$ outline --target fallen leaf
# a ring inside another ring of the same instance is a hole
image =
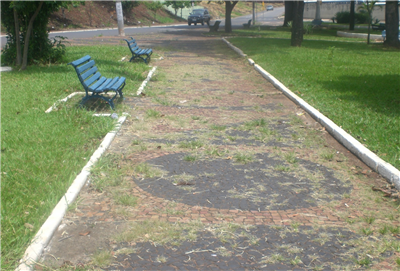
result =
[[[34,228],[34,226],[28,223],[26,223],[23,225],[27,228],[32,229]]]
[[[80,236],[86,236],[90,234],[90,231],[86,231],[88,232],[79,233]]]
[[[231,157],[227,157],[226,160],[231,160],[233,158]]]
[[[102,203],[98,202],[95,202],[96,205],[100,205]]]

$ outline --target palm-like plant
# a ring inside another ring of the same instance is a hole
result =
[[[375,6],[375,4],[379,1],[374,0],[370,1],[371,0],[367,0],[357,9],[366,11],[368,15],[368,33],[367,44],[370,44],[370,32],[372,20],[372,13]]]

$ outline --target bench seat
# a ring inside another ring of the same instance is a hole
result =
[[[95,65],[95,61],[88,55],[85,56],[68,64],[73,66],[81,83],[85,90],[86,96],[82,98],[81,105],[82,105],[90,99],[95,98],[99,98],[105,100],[109,104],[112,109],[115,109],[113,101],[117,97],[118,93],[122,99],[123,95],[122,90],[124,88],[126,79],[125,77],[121,77],[107,78],[101,75],[98,69]],[[102,95],[110,91],[114,91],[116,94],[111,98]]]
[[[124,40],[126,41],[129,48],[132,54],[132,56],[130,60],[129,59],[130,62],[137,58],[139,58],[143,60],[147,65],[149,61],[150,61],[153,50],[149,48],[139,48],[139,47],[136,42],[136,40],[131,37],[130,36],[131,40],[125,39]]]

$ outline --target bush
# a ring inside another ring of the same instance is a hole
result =
[[[365,11],[360,11],[359,13],[355,13],[355,19],[356,23],[361,24],[368,24],[368,13]]]
[[[342,24],[350,23],[350,12],[346,11],[342,11],[344,12],[338,12],[336,13],[336,17],[337,23],[344,23]]]
[[[338,12],[336,13],[336,17],[337,23],[348,24],[350,23],[350,12],[346,11],[342,11],[344,12]],[[362,24],[367,24],[368,22],[368,13],[364,11],[359,11],[361,12],[355,13],[355,23]]]

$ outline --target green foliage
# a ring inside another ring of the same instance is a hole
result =
[[[65,2],[51,1],[45,1],[42,6],[37,16],[34,21],[33,28],[30,39],[27,60],[28,64],[38,63],[59,62],[65,54],[65,45],[63,44],[64,38],[55,39],[52,41],[48,39],[47,25],[50,14],[67,4]],[[9,2],[2,2],[1,9],[1,21],[7,32],[7,43],[2,52],[2,63],[9,65],[15,64],[17,53],[16,34],[13,8],[17,10],[18,19],[20,28],[19,31],[21,47],[21,55],[26,42],[25,40],[28,27],[29,21],[39,6],[39,1],[19,1]]]
[[[160,9],[162,8],[163,4],[163,3],[156,1],[143,1],[142,3],[149,9],[155,12]]]
[[[140,2],[136,1],[121,1],[122,7],[124,13],[126,12],[130,12],[132,9],[140,4]]]
[[[337,23],[341,23],[346,24],[350,23],[350,12],[348,11],[337,12],[336,15]],[[364,24],[368,23],[368,13],[364,11],[361,10],[359,13],[355,13],[355,19],[356,23],[360,24]]]

